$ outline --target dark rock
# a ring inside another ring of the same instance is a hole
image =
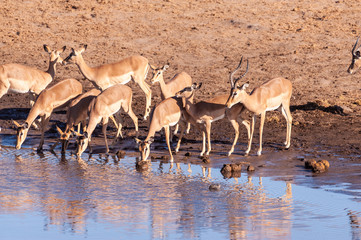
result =
[[[220,184],[216,184],[214,183],[210,185],[209,188],[210,191],[219,191],[221,187],[221,185]]]

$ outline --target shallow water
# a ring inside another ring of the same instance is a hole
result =
[[[84,160],[79,160],[68,154],[63,157],[47,152],[39,154],[30,149],[15,150],[10,148],[3,148],[0,152],[0,239],[193,239],[361,239],[361,203],[351,195],[342,193],[349,186],[342,184],[316,188],[294,184],[293,181],[281,181],[273,177],[259,177],[243,172],[238,178],[224,179],[219,168],[207,168],[200,165],[163,163],[159,161],[152,162],[148,171],[138,172],[135,166],[135,157],[127,157],[118,161],[116,157],[102,157],[95,155],[88,161],[88,155],[84,153]],[[211,184],[220,184],[220,191],[214,191],[208,189]]]

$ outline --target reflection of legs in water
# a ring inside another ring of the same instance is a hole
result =
[[[359,213],[359,217],[356,212],[349,210],[347,214],[348,214],[350,221],[351,230],[352,234],[352,239],[361,239],[361,217],[359,212],[358,215]]]
[[[201,166],[202,170],[202,173],[204,178],[208,178],[211,179],[211,168],[207,167]],[[208,175],[206,177],[206,171],[208,171]]]

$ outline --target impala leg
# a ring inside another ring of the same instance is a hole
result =
[[[166,143],[168,147],[170,157],[170,161],[173,162],[173,156],[171,151],[170,140],[169,141],[170,134],[170,130],[169,125],[168,125],[164,127],[165,131]]]
[[[291,114],[289,107],[289,104],[284,104],[286,105],[282,105],[282,113],[285,118],[287,122],[287,127],[286,140],[284,144],[285,144],[286,148],[289,148],[290,146],[291,135],[292,121],[293,120]]]
[[[205,147],[206,143],[206,134],[204,130],[202,130],[202,138],[203,136],[202,145],[202,150],[200,154],[200,156],[204,156],[203,155],[205,151],[205,149],[206,145]]]
[[[191,125],[192,124],[188,123],[187,124],[186,134],[189,134]]]
[[[229,156],[233,153],[235,145],[236,145],[239,135],[239,126],[238,122],[234,119],[230,120],[230,121],[235,131],[235,137],[231,148],[229,152],[228,151],[228,156]]]
[[[211,123],[212,122],[208,121],[206,123],[207,142],[207,146],[208,150],[207,149],[206,155],[210,155],[209,154],[211,150],[211,142],[210,138],[211,128]]]
[[[30,105],[32,108],[35,103],[37,96],[35,93],[31,92],[29,92],[30,101]]]
[[[262,151],[262,140],[263,130],[265,119],[265,112],[263,113],[261,113],[260,129],[259,130],[260,134],[259,139],[260,143],[259,141],[259,149],[257,153],[258,156],[260,156]]]
[[[146,120],[149,115],[150,111],[151,101],[151,93],[152,93],[150,88],[146,82],[144,80],[140,81],[135,80],[138,84],[144,93],[145,93],[146,97],[146,107],[144,116],[144,120]]]
[[[247,120],[243,120],[241,123],[246,127],[247,131],[248,140],[250,137],[250,122]]]
[[[108,122],[108,118],[103,118],[102,130],[104,137],[105,144],[106,148],[106,153],[109,153],[109,149],[107,139],[106,131]]]
[[[251,132],[248,142],[248,147],[245,153],[247,155],[248,155],[251,149],[252,140],[253,138],[254,130],[256,115],[253,115],[252,117]]]
[[[177,144],[175,151],[178,152],[180,147],[181,142],[184,132],[185,124],[183,121],[178,124],[179,126],[180,124],[180,134]]]
[[[134,113],[130,105],[129,109],[128,114],[131,118],[132,119],[135,126],[135,129],[137,133],[138,131],[138,119],[136,115]]]
[[[37,151],[42,151],[43,149],[44,140],[44,136],[45,130],[49,122],[50,118],[51,117],[46,114],[45,115],[41,117],[42,122],[41,120],[42,125],[41,130],[42,131],[41,134],[41,139],[39,145],[37,149]]]
[[[174,136],[175,135],[178,133],[179,125],[180,124],[177,124],[176,123],[175,128],[173,132]]]

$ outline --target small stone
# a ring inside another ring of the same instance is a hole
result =
[[[138,161],[140,162],[136,162],[136,170],[141,172],[147,170],[149,166],[149,162],[147,161]]]
[[[318,161],[320,162],[325,166],[326,170],[330,167],[330,165],[328,161],[326,160],[322,160]]]
[[[317,162],[317,163],[313,165],[312,170],[314,173],[321,173],[326,171],[326,169],[325,165],[321,162]]]
[[[228,164],[224,164],[221,170],[221,172],[231,172],[232,170],[231,166]]]
[[[202,159],[202,162],[205,163],[210,163],[210,160],[208,156],[204,156]]]
[[[312,169],[317,162],[315,161],[317,160],[312,159],[310,160],[306,160],[305,163],[305,168],[308,169]]]
[[[221,185],[219,184],[212,184],[209,186],[209,190],[212,191],[219,191],[221,187]]]
[[[121,159],[125,157],[126,153],[125,151],[120,150],[116,152],[116,157],[117,155],[118,159]]]
[[[234,171],[241,171],[242,167],[242,165],[240,164],[230,164],[230,166],[233,172]]]
[[[167,155],[164,155],[159,159],[166,161],[167,161],[171,158]]]
[[[247,171],[255,171],[255,170],[254,166],[250,165],[247,167]]]
[[[192,155],[191,154],[190,152],[186,152],[188,153],[184,153],[186,154],[184,155],[188,157]]]

